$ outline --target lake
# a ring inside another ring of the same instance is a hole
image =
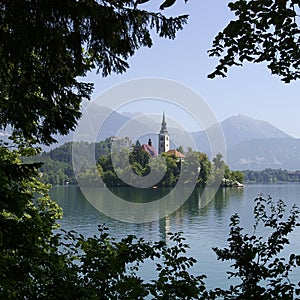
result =
[[[300,206],[300,183],[283,183],[281,184],[255,184],[246,186],[242,188],[224,188],[219,190],[212,201],[204,207],[200,204],[200,191],[196,189],[189,198],[178,210],[161,220],[138,224],[121,222],[107,217],[93,207],[85,198],[77,186],[59,186],[51,188],[51,196],[63,209],[64,215],[60,223],[65,230],[74,230],[85,235],[92,235],[97,234],[98,225],[105,223],[109,228],[110,235],[116,238],[121,238],[127,235],[132,234],[150,241],[156,241],[162,239],[167,239],[167,232],[175,232],[182,231],[185,238],[190,247],[188,255],[195,257],[198,261],[191,271],[198,274],[205,274],[209,277],[205,280],[209,289],[215,286],[226,286],[228,282],[226,272],[229,268],[230,263],[217,261],[214,252],[210,249],[215,246],[225,247],[229,231],[229,220],[231,215],[238,213],[241,218],[241,225],[251,234],[253,230],[253,214],[254,200],[261,192],[266,198],[269,194],[274,200],[282,199],[287,205],[288,211],[294,203]],[[300,230],[296,229],[289,237],[291,244],[285,249],[284,253],[292,252],[297,253],[300,247]],[[101,201],[109,201],[105,188],[99,188],[96,193]],[[141,197],[140,201],[144,201],[153,196],[140,190],[134,197]],[[150,278],[153,268],[145,266],[142,272],[145,279]],[[130,188],[117,189],[117,193],[131,194]],[[300,280],[300,274],[297,270],[294,275],[295,279]],[[166,189],[161,192],[166,193]]]

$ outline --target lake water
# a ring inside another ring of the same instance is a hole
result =
[[[109,228],[110,235],[116,238],[121,238],[127,235],[132,234],[150,241],[155,241],[168,238],[166,232],[175,232],[182,231],[185,238],[190,247],[188,254],[198,260],[192,272],[199,274],[206,274],[208,277],[206,281],[209,288],[216,286],[226,286],[228,282],[226,272],[229,268],[229,263],[217,261],[216,256],[211,248],[215,246],[220,247],[226,246],[229,229],[229,220],[231,215],[238,213],[241,218],[241,225],[252,234],[253,228],[253,214],[254,200],[261,192],[266,198],[269,194],[274,200],[282,199],[287,205],[288,211],[294,203],[300,206],[300,183],[287,183],[287,184],[249,185],[243,188],[226,188],[219,190],[214,199],[204,207],[200,206],[200,190],[195,190],[189,199],[178,210],[167,217],[160,220],[141,224],[126,223],[111,219],[95,209],[85,198],[77,186],[60,186],[52,188],[51,195],[63,209],[64,215],[60,222],[62,227],[67,230],[74,230],[85,235],[97,234],[97,225],[105,223]],[[300,245],[300,230],[296,229],[289,237],[291,243],[285,250],[285,254],[290,252],[299,253]],[[97,194],[101,201],[108,201],[105,189],[98,189]],[[147,266],[142,270],[144,279],[152,276],[153,269]],[[134,196],[145,199],[149,198],[149,193],[140,192]],[[293,278],[300,281],[300,272],[296,271]],[[123,188],[122,194],[130,193],[130,189]]]

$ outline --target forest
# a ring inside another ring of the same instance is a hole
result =
[[[300,180],[300,172],[298,171],[291,171],[280,169],[274,169],[268,168],[260,171],[248,170],[242,171],[244,178],[245,183],[271,183],[290,182],[299,182]]]

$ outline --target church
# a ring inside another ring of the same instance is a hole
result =
[[[165,113],[163,113],[163,117],[161,125],[161,129],[160,132],[158,136],[158,154],[165,153],[163,152],[168,152],[170,149],[170,143],[169,134],[167,128],[167,124],[165,118]]]
[[[165,115],[165,113],[163,113],[161,127],[160,131],[158,135],[158,151],[152,146],[152,141],[153,140],[149,139],[148,144],[142,144],[141,149],[149,153],[152,157],[156,157],[158,152],[158,155],[159,154],[166,153],[170,155],[172,155],[179,159],[183,159],[185,157],[183,154],[176,150],[170,150],[170,139],[168,131],[167,126]]]

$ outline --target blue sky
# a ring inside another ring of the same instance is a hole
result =
[[[106,78],[91,73],[87,79],[95,83],[93,98],[115,85],[133,79],[149,77],[155,77],[173,80],[188,86],[199,94],[208,104],[218,120],[221,121],[233,115],[242,114],[253,118],[267,121],[294,137],[300,138],[300,119],[299,82],[284,84],[278,77],[272,76],[264,64],[246,64],[242,67],[237,67],[230,69],[227,78],[207,79],[207,75],[212,71],[217,62],[215,58],[208,57],[207,51],[211,46],[214,36],[234,17],[227,7],[228,1],[212,0],[190,0],[186,5],[183,1],[177,0],[178,4],[167,10],[167,14],[175,15],[189,13],[189,21],[183,31],[179,32],[175,40],[160,39],[154,36],[154,44],[152,48],[145,48],[140,50],[129,60],[130,68],[124,75],[112,75]],[[150,113],[148,105],[133,105],[123,110],[140,111],[146,113]],[[158,107],[154,108],[158,114],[164,109],[168,116],[168,107]],[[158,8],[162,0],[152,1],[153,8]],[[180,113],[174,112],[174,118],[180,119]]]

